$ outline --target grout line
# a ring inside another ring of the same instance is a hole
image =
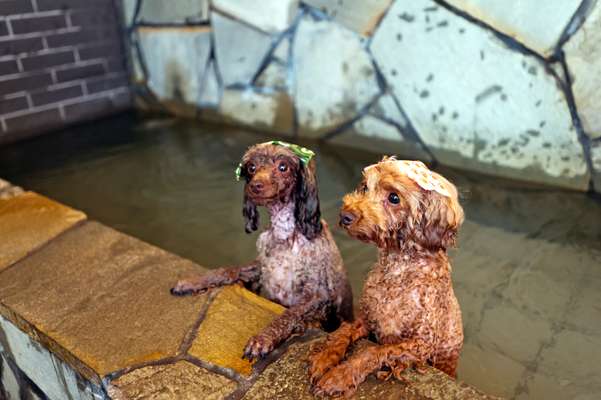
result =
[[[207,299],[201,308],[198,315],[197,319],[190,330],[185,336],[178,350],[178,355],[184,356],[188,352],[197,336],[200,327],[205,318],[207,313],[215,298],[220,294],[223,289],[219,288],[208,290]]]
[[[558,59],[562,50],[563,45],[580,29],[595,6],[598,0],[583,0],[572,16],[562,32],[558,41],[555,47],[553,57]]]
[[[201,368],[205,369],[209,371],[225,377],[238,383],[242,385],[246,380],[239,374],[233,370],[229,368],[219,366],[209,362],[199,359],[188,354],[181,355],[181,360],[187,361]]]

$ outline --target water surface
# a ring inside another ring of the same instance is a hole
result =
[[[598,363],[601,355],[601,203],[583,194],[531,186],[444,168],[438,168],[460,189],[467,218],[460,235],[459,248],[453,251],[453,281],[463,312],[466,339],[459,370],[460,378],[490,393],[512,398],[577,399],[601,399],[601,376]],[[241,213],[242,184],[234,180],[234,169],[247,146],[275,137],[235,129],[167,119],[139,119],[126,115],[0,148],[0,177],[85,211],[89,217],[211,268],[245,262],[254,257],[256,235],[244,234]],[[304,143],[317,152],[320,193],[324,218],[335,228],[341,197],[358,183],[363,167],[379,160],[380,155],[315,143]],[[363,279],[375,257],[375,248],[349,238],[338,228],[332,230],[342,253],[356,296],[360,293]]]

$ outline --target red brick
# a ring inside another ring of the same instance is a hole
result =
[[[41,17],[35,16],[17,19],[12,19],[10,22],[14,34],[23,34],[35,32],[49,31],[64,28],[67,26],[64,15],[54,15],[50,16],[43,16]]]
[[[15,98],[0,100],[0,115],[9,113],[28,108],[28,104],[26,96],[20,96]]]
[[[48,86],[53,82],[50,73],[37,73],[28,76],[16,77],[11,79],[0,81],[0,96],[21,91],[25,91],[32,90]]]
[[[105,74],[106,72],[104,65],[105,64],[99,63],[92,64],[83,66],[78,66],[71,68],[63,70],[56,71],[56,77],[59,82],[65,82],[79,79],[83,79],[96,76]]]
[[[64,10],[84,8],[93,8],[110,7],[112,6],[111,1],[113,0],[37,0],[38,8],[40,11],[57,10]]]
[[[107,26],[116,25],[116,15],[113,9],[108,9],[106,10],[79,10],[71,12],[71,22],[73,26],[91,27],[96,26]]]
[[[4,36],[8,34],[8,30],[7,23],[4,21],[0,21],[0,36]]]
[[[109,96],[99,98],[81,102],[64,107],[66,120],[69,122],[82,121],[107,115],[119,110],[118,104],[113,101]]]
[[[75,62],[75,58],[74,54],[72,50],[63,51],[34,56],[23,58],[21,60],[24,70],[27,71],[39,70],[47,68],[61,65],[68,64]]]
[[[34,11],[30,0],[2,0],[0,3],[0,16],[6,16],[16,14],[28,13]]]
[[[0,61],[0,75],[4,75],[13,74],[18,72],[18,66],[16,60],[9,60],[5,61]]]
[[[31,94],[32,101],[35,106],[39,106],[48,104],[52,103],[56,103],[64,100],[71,99],[79,97],[83,95],[81,85],[72,86],[58,89],[47,90]]]
[[[89,93],[95,93],[109,90],[121,87],[128,87],[129,83],[128,82],[127,75],[123,74],[123,75],[106,78],[95,79],[91,81],[85,82]]]
[[[0,40],[0,56],[5,55],[13,55],[23,53],[29,53],[41,50],[44,46],[41,38],[37,37],[35,38],[27,38],[19,39],[11,38]]]
[[[47,42],[49,47],[54,48],[52,47],[74,46],[93,42],[103,40],[98,30],[89,29],[79,30],[81,31],[68,32],[57,34],[52,34],[47,36]]]
[[[121,49],[118,44],[112,42],[109,44],[96,45],[83,48],[78,50],[79,54],[81,60],[88,60],[97,58],[118,57],[122,57]]]

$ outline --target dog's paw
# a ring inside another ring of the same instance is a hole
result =
[[[319,346],[314,348],[308,358],[309,364],[309,372],[310,382],[314,384],[328,371],[332,368],[337,365],[340,360],[340,358],[336,352],[332,352],[329,348],[320,348],[323,346]]]
[[[248,342],[244,350],[243,358],[250,360],[250,361],[259,359],[264,357],[274,350],[277,344],[275,340],[268,335],[260,334],[259,335],[252,337]]]
[[[342,364],[331,369],[321,377],[313,387],[313,393],[317,396],[323,397],[324,396],[343,397],[347,398],[351,396],[355,393],[357,387],[354,381],[353,374],[345,364]]]
[[[175,296],[185,296],[189,295],[200,294],[208,290],[208,286],[204,285],[203,282],[197,281],[199,280],[194,281],[190,280],[181,280],[177,282],[175,286],[170,289],[170,293]]]

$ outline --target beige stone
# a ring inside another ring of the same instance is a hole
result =
[[[0,200],[0,248],[0,271],[26,256],[26,255],[39,248],[63,232],[79,222],[86,219],[85,214],[65,206],[33,192],[28,192],[17,196]]]
[[[371,376],[363,383],[359,387],[352,399],[363,400],[373,399],[386,400],[395,400],[399,399],[414,400],[456,399],[460,400],[493,399],[463,383],[454,381],[441,372],[433,369],[428,369],[426,374],[422,375],[412,370],[405,371],[404,376],[409,383],[403,384],[393,379],[383,382]],[[311,394],[307,371],[307,359],[311,346],[317,341],[323,340],[323,335],[318,338],[309,342],[292,344],[284,355],[266,369],[242,399],[247,400],[269,400],[273,399],[290,400],[310,400],[316,398]],[[369,344],[365,341],[358,345],[358,349]]]
[[[471,15],[477,19],[485,22],[495,29],[512,37],[545,57],[552,54],[561,36],[580,4],[581,0],[549,0],[541,2],[526,0],[514,0],[509,8],[506,0],[446,0],[446,2]]]
[[[261,73],[258,77],[256,81],[255,85],[259,87],[269,88],[281,90],[286,88],[287,84],[287,78],[288,72],[286,66],[276,61],[272,61]]]
[[[256,335],[272,321],[275,317],[283,312],[284,308],[238,286],[234,285],[223,288],[211,304],[203,321],[198,330],[198,334],[189,351],[191,355],[200,359],[222,367],[229,368],[243,375],[251,374],[253,364],[242,358],[244,348],[250,338]]]
[[[214,33],[214,51],[223,84],[226,88],[232,85],[243,85],[250,84],[255,76],[272,45],[272,37],[236,20],[214,11],[211,15],[211,22]]]
[[[207,21],[209,16],[209,4],[210,0],[173,0],[169,1],[159,0],[144,0],[140,9],[139,20],[144,23],[165,24],[192,24]]]
[[[0,273],[0,312],[19,326],[22,330],[31,334],[46,347],[70,364],[88,379],[94,379],[127,367],[176,355],[184,339],[199,318],[206,296],[176,297],[169,294],[169,289],[178,279],[204,271],[193,263],[94,222],[88,222],[65,233],[40,250],[20,262],[17,268],[11,268]]]
[[[371,35],[390,5],[393,0],[348,0],[343,2],[338,0],[308,0],[304,2],[315,7],[329,16],[335,21],[349,29],[366,36]]]
[[[293,45],[293,61],[295,76],[293,91],[301,135],[314,138],[319,137],[356,117],[362,108],[366,106],[379,94],[379,90],[372,62],[360,39],[352,32],[330,21],[315,21],[306,16],[299,24]]]
[[[180,399],[185,400],[221,400],[237,388],[236,383],[223,376],[216,374],[185,361],[180,361],[173,364],[150,366],[134,370],[111,382],[109,386],[109,394],[113,400],[141,400],[145,399],[162,400]]]
[[[290,25],[296,14],[298,7],[298,0],[263,0],[250,3],[246,0],[212,0],[212,6],[223,13],[231,16],[257,28],[270,33],[283,31]]]
[[[569,105],[558,81],[538,58],[510,49],[489,31],[442,7],[432,0],[415,0],[410,2],[398,1],[393,4],[374,35],[370,48],[376,62],[417,133],[439,162],[455,167],[475,169],[490,174],[563,186],[581,190],[587,190],[590,176],[578,134],[574,127]]]
[[[293,127],[293,106],[290,98],[286,92],[263,92],[254,90],[249,88],[244,90],[231,89],[227,89],[223,91],[219,112],[230,121],[236,124],[277,132],[281,134],[291,134]]]
[[[211,29],[204,26],[199,27],[144,27],[137,30],[139,41],[148,72],[148,86],[161,101],[174,101],[191,105],[196,105],[200,102],[202,77],[208,64],[208,60],[211,49]]]
[[[601,92],[599,88],[601,84],[601,46],[601,4],[596,3],[592,12],[587,18],[582,26],[564,46],[567,63],[572,80],[572,87],[574,98],[583,127],[586,133],[593,138],[601,138],[601,114],[598,109],[601,102]]]

